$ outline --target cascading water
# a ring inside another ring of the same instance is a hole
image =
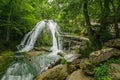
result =
[[[60,51],[61,51],[62,48],[60,35],[59,32],[59,27],[56,22],[53,21],[53,20],[50,20],[46,21],[42,21],[38,22],[34,28],[29,32],[27,33],[21,42],[21,44],[17,46],[19,54],[21,52],[27,52],[33,49],[37,40],[40,35],[42,35],[41,33],[46,27],[48,31],[51,35],[52,41],[52,47],[50,48],[52,52],[51,53],[47,55],[48,54],[44,54],[40,56],[33,56],[30,62],[26,57],[26,60],[24,60],[24,59],[20,62],[15,63],[7,69],[7,71],[3,77],[2,80],[33,80],[34,76],[35,76],[42,73],[43,71],[47,70],[50,65],[55,61],[59,59],[59,55],[56,54]],[[34,73],[32,72],[34,71],[36,71],[36,73]],[[33,71],[30,71],[32,70],[33,70]],[[28,63],[30,64],[27,64]],[[31,66],[33,67],[30,67]]]
[[[49,21],[44,21],[38,22],[34,28],[28,33],[27,33],[21,42],[21,44],[17,46],[17,47],[19,51],[17,52],[27,52],[33,49],[36,41],[39,36],[40,34],[41,36],[41,31],[42,33],[43,29],[47,28],[49,30],[52,37],[52,41],[53,45],[51,48],[52,51],[56,51],[60,49],[61,45],[60,47],[61,44],[58,45],[59,42],[60,44],[60,39],[59,35],[60,35],[58,30],[59,28],[60,27],[56,24],[58,23],[56,23],[52,20],[47,20]],[[57,38],[58,36],[58,40],[57,42]]]

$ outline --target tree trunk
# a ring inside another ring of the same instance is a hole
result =
[[[86,0],[84,0],[83,9],[84,15],[86,22],[88,35],[90,38],[92,34],[92,30],[90,21],[88,13],[88,1]]]
[[[109,38],[104,35],[109,35],[108,32],[108,28],[107,28],[109,24],[108,20],[109,16],[110,8],[109,9],[109,4],[110,0],[104,0],[103,2],[103,6],[102,4],[102,0],[100,0],[101,12],[101,16],[100,20],[101,26],[99,32],[99,36],[101,44],[103,44],[104,41],[109,40],[107,39]]]
[[[108,24],[108,18],[110,10],[109,7],[109,0],[104,0],[104,9],[102,9],[101,13],[102,11],[101,16],[101,27],[100,31],[102,32],[106,31]]]
[[[101,10],[102,12],[103,8],[102,0],[100,0],[100,3]]]
[[[6,34],[6,41],[9,41],[10,39],[10,27],[11,21],[12,9],[13,9],[12,6],[12,0],[10,0],[9,4],[10,6],[10,11],[8,17],[8,24]]]
[[[116,38],[120,37],[120,34],[118,24],[117,19],[119,11],[120,5],[120,0],[118,6],[117,8],[116,8],[113,2],[113,0],[111,0],[112,8],[113,6],[114,16],[114,24],[115,30]]]

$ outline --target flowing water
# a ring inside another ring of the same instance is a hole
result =
[[[3,77],[2,80],[33,80],[34,76],[35,76],[36,72],[35,70],[29,62],[27,58],[26,59],[22,58],[22,59],[18,61],[13,63],[7,70],[7,71]]]
[[[60,44],[62,44],[59,32],[59,27],[56,22],[55,22],[52,20],[48,20],[46,21],[41,21],[36,24],[36,25],[31,31],[27,33],[21,42],[21,44],[17,46],[18,50],[18,53],[31,51],[34,47],[36,42],[37,41],[39,36],[42,35],[42,31],[46,28],[50,35],[51,34],[52,41],[51,44],[52,42],[52,47],[50,48],[52,52],[48,54],[44,54],[40,56],[33,56],[31,59],[31,61],[26,57],[20,59],[9,67],[6,72],[2,78],[2,80],[33,80],[35,76],[39,75],[40,74],[44,71],[48,69],[51,65],[53,63],[59,59],[59,56],[56,54],[62,50],[62,45]]]
[[[27,33],[21,42],[21,44],[17,46],[17,47],[19,51],[17,52],[27,52],[33,49],[36,42],[36,41],[41,34],[42,36],[41,32],[46,28],[48,29],[49,33],[50,33],[52,38],[52,42],[53,46],[51,48],[52,51],[57,51],[59,49],[60,51],[61,47],[61,41],[59,35],[60,35],[59,32],[59,26],[57,25],[58,24],[53,21],[54,20],[49,20],[47,21],[42,21],[38,22],[34,28],[29,32]]]

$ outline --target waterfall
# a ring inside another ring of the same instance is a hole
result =
[[[21,60],[15,63],[8,67],[8,68],[5,74],[2,78],[1,80],[33,80],[35,76],[36,76],[49,68],[51,65],[53,63],[59,59],[60,59],[59,55],[57,55],[58,52],[62,50],[62,44],[59,32],[59,27],[56,22],[55,22],[52,20],[46,20],[38,22],[32,30],[26,34],[20,44],[17,46],[18,50],[19,53],[23,52],[27,52],[33,49],[35,45],[36,41],[37,41],[39,36],[42,35],[42,31],[45,29],[47,29],[49,34],[51,35],[52,40],[52,44],[51,48],[50,48],[52,52],[48,54],[44,54],[39,56],[34,56],[31,58],[31,62],[27,57],[25,59],[21,59]]]
[[[60,36],[59,31],[59,27],[56,22],[52,21],[54,20],[49,20],[47,21],[42,21],[38,22],[34,28],[29,32],[27,33],[21,42],[22,43],[17,46],[17,47],[19,51],[17,52],[27,52],[33,49],[37,39],[41,34],[42,36],[41,32],[46,28],[51,32],[48,33],[50,33],[52,37],[52,41],[53,47],[52,45],[51,49],[53,52],[58,50],[61,49],[61,42],[60,38],[59,34]]]

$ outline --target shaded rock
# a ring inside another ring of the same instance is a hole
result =
[[[112,63],[111,65],[110,63],[110,68],[108,72],[109,74],[112,78],[112,80],[120,80],[120,64],[118,64]]]
[[[120,49],[120,38],[115,39],[109,40],[109,41],[104,43],[104,46],[107,47],[111,47],[115,48]]]
[[[74,71],[78,69],[80,69],[79,64],[81,60],[79,59],[77,59],[73,61],[69,63],[68,64],[67,66],[68,70],[69,75],[70,74]]]
[[[56,66],[51,69],[48,70],[44,72],[39,76],[38,76],[36,80],[65,80],[68,75],[67,70],[67,65],[64,65],[60,66]]]
[[[43,51],[48,52],[52,52],[49,48],[43,47],[35,47],[33,48],[37,51]]]
[[[80,47],[80,45],[76,45],[70,48],[72,50],[78,50]]]
[[[106,48],[104,49],[100,49],[102,50],[95,51],[91,53],[89,58],[91,62],[97,64],[101,62],[105,61],[114,56],[116,56],[120,55],[120,50],[113,48]]]
[[[79,65],[81,69],[87,68],[85,67],[90,64],[91,64],[88,58],[84,58],[83,60],[82,58]]]
[[[58,52],[58,55],[62,57],[64,57],[65,54],[67,54],[63,51]]]
[[[88,58],[84,58],[86,59],[82,59],[79,64],[80,68],[88,75],[93,75],[94,74],[93,69],[94,69],[94,65],[92,65],[92,64]]]
[[[71,51],[64,52],[60,52],[57,54],[64,58],[67,62],[71,62],[76,59],[80,57],[81,55],[82,54],[78,54],[75,50],[71,50]]]
[[[94,79],[88,76],[86,76],[82,70],[76,70],[78,71],[74,71],[72,74],[68,76],[66,80],[94,80]]]

